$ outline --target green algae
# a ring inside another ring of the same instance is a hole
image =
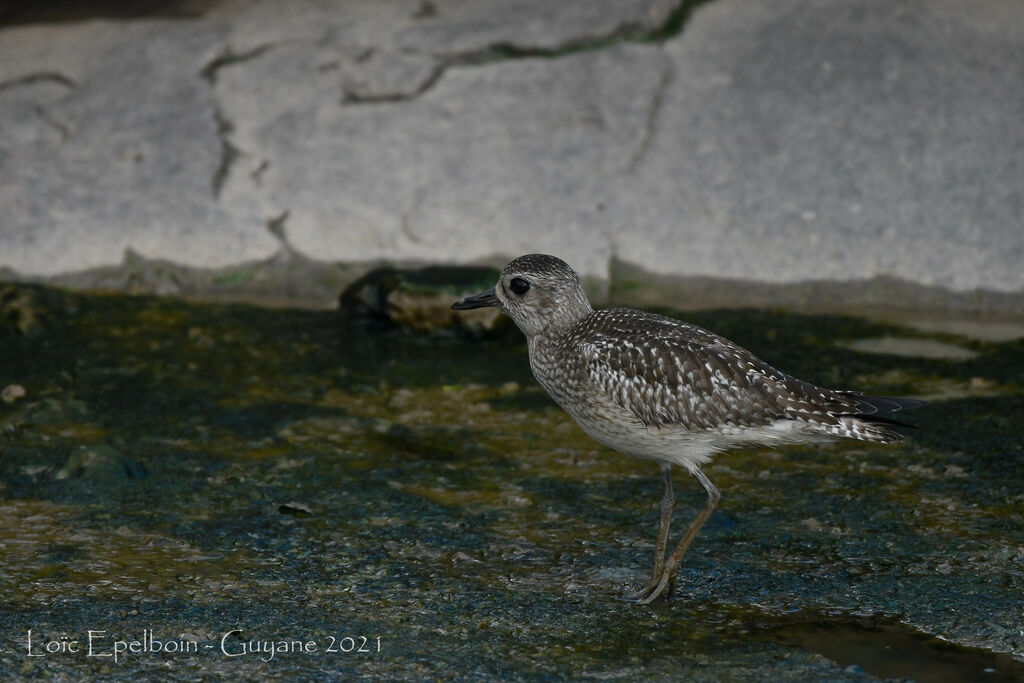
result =
[[[604,450],[581,433],[532,381],[522,340],[374,332],[332,314],[18,287],[19,317],[28,308],[43,327],[26,336],[15,324],[0,331],[0,386],[23,385],[27,395],[0,408],[0,674],[6,677],[342,678],[356,676],[411,678],[672,677],[700,680],[870,680],[872,675],[914,675],[914,657],[895,673],[837,654],[827,629],[851,615],[881,615],[885,623],[985,651],[962,651],[972,667],[993,651],[1023,655],[1024,531],[1024,447],[1018,415],[1024,414],[1024,343],[984,342],[839,316],[804,316],[775,311],[701,311],[684,317],[741,342],[781,368],[817,382],[872,391],[930,396],[934,404],[907,417],[918,426],[907,441],[889,448],[852,443],[823,448],[751,449],[723,456],[707,471],[726,496],[687,557],[671,601],[643,608],[616,599],[647,579],[660,494],[657,467]],[[214,646],[194,653],[139,654],[117,663],[67,654],[28,659],[24,639],[29,628],[52,639],[102,628],[130,638],[145,630]],[[342,636],[382,637],[381,652],[228,658],[218,649],[221,635],[237,627],[252,637],[312,638],[323,646]],[[857,353],[836,343],[889,335],[932,338],[972,348],[979,356],[961,361]],[[698,487],[677,473],[677,532],[703,503]],[[881,653],[888,637],[864,626],[864,641]],[[811,614],[797,635],[785,630],[793,613]],[[1024,677],[1003,659],[991,661],[1012,681]]]

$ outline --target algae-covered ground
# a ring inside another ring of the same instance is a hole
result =
[[[708,311],[678,315],[728,336],[784,370],[821,384],[929,398],[933,404],[906,417],[918,427],[896,446],[862,444],[741,451],[723,456],[706,470],[725,497],[686,558],[673,596],[661,604],[641,606],[617,599],[647,580],[661,488],[656,466],[610,452],[586,438],[531,379],[524,344],[514,331],[483,340],[382,329],[341,320],[335,313],[191,303],[166,298],[90,295],[11,284],[0,295],[0,679],[263,680],[551,678],[733,680],[864,680],[911,677],[924,681],[1024,681],[1024,341],[983,342],[846,318],[763,311]],[[968,348],[954,360],[863,352],[878,338],[916,338]],[[677,472],[677,533],[704,502],[697,485]]]

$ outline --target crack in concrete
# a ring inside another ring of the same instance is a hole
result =
[[[216,82],[217,72],[222,68],[254,59],[274,47],[274,43],[264,43],[244,52],[238,53],[232,52],[229,45],[203,67],[199,74],[211,84]]]
[[[262,185],[262,176],[270,168],[270,161],[266,159],[263,159],[257,168],[250,172],[250,176],[256,186],[259,187]]]
[[[360,95],[344,89],[341,101],[341,105],[356,105],[395,102],[412,100],[417,98],[425,92],[433,87],[446,71],[447,65],[439,62],[425,79],[414,89],[410,92],[404,93],[384,93],[377,95]]]
[[[234,125],[226,116],[218,103],[214,89],[218,71],[223,68],[254,59],[273,47],[273,43],[266,43],[241,53],[232,52],[229,45],[201,69],[200,76],[210,84],[217,135],[221,143],[221,158],[211,180],[211,188],[215,199],[219,199],[234,162],[244,153],[230,141],[230,135],[234,129]]]
[[[604,35],[576,37],[554,47],[527,47],[507,42],[495,43],[479,49],[458,53],[451,53],[435,55],[439,62],[427,80],[412,93],[388,93],[372,96],[352,96],[347,92],[341,99],[341,106],[414,100],[432,88],[439,81],[449,68],[475,66],[510,60],[535,58],[555,59],[578,53],[598,50],[622,43],[653,43],[660,44],[680,34],[696,9],[713,0],[681,0],[659,27],[648,29],[632,21],[625,22]]]
[[[61,138],[61,143],[67,142],[71,136],[70,129],[65,125],[50,115],[42,105],[36,105],[35,110],[36,114],[40,121],[57,131]]]
[[[43,83],[54,84],[70,90],[77,86],[74,80],[58,72],[36,72],[23,75],[0,83],[0,92],[7,90]],[[35,104],[34,109],[36,116],[43,124],[56,131],[60,137],[61,143],[68,141],[72,135],[69,127],[52,116],[42,104]]]
[[[681,0],[674,10],[672,10],[661,27],[658,35],[653,38],[654,42],[662,43],[681,34],[685,27],[689,22],[694,11],[703,5],[708,4],[713,0]]]
[[[675,72],[671,61],[667,61],[652,98],[638,145],[627,165],[627,172],[634,173],[647,154],[654,136],[658,117],[663,106],[664,98]]]
[[[550,48],[526,47],[507,42],[496,43],[480,49],[462,53],[453,53],[441,56],[449,65],[456,66],[474,65],[514,59],[535,58],[555,59],[573,54],[601,49],[622,43],[662,43],[680,34],[695,9],[712,0],[680,0],[674,9],[670,11],[660,26],[650,29],[632,21],[624,22],[604,35],[572,37],[561,44]]]
[[[421,0],[417,10],[410,16],[415,19],[420,19],[435,16],[437,13],[437,6],[430,0]]]
[[[215,199],[219,199],[224,185],[235,161],[241,156],[242,152],[230,142],[230,134],[234,129],[233,125],[223,114],[219,106],[215,102],[214,107],[214,115],[216,126],[216,133],[221,143],[221,157],[217,167],[214,172],[211,182],[212,191]]]
[[[28,74],[5,81],[0,83],[0,91],[40,83],[53,83],[71,89],[77,86],[74,80],[58,72],[39,72]]]
[[[288,209],[277,216],[268,219],[265,224],[268,230],[280,243],[283,250],[288,253],[296,253],[288,239],[285,229],[285,225],[290,213]]]

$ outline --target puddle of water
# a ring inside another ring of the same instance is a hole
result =
[[[840,621],[821,620],[784,626],[770,631],[765,636],[768,640],[819,654],[844,666],[856,665],[878,678],[910,678],[920,683],[958,683],[983,681],[987,683],[1024,683],[1024,665],[1007,654],[995,653],[981,649],[956,646],[898,623],[881,623],[844,618]]]
[[[968,348],[934,340],[905,337],[886,336],[877,338],[861,339],[850,342],[845,342],[838,344],[845,348],[864,353],[883,354],[911,357],[935,359],[966,360],[977,357],[978,353]]]
[[[927,333],[952,334],[973,339],[983,340],[993,342],[1005,342],[1017,339],[1024,338],[1024,323],[1011,321],[970,320],[966,319],[952,320],[923,320],[906,319],[897,321],[906,326]]]

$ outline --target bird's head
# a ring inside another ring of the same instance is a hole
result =
[[[528,337],[559,331],[568,327],[592,312],[591,307],[577,275],[568,264],[556,257],[543,254],[528,254],[511,261],[502,271],[494,288],[459,300],[451,308],[458,310],[495,306],[511,318],[523,333]]]

